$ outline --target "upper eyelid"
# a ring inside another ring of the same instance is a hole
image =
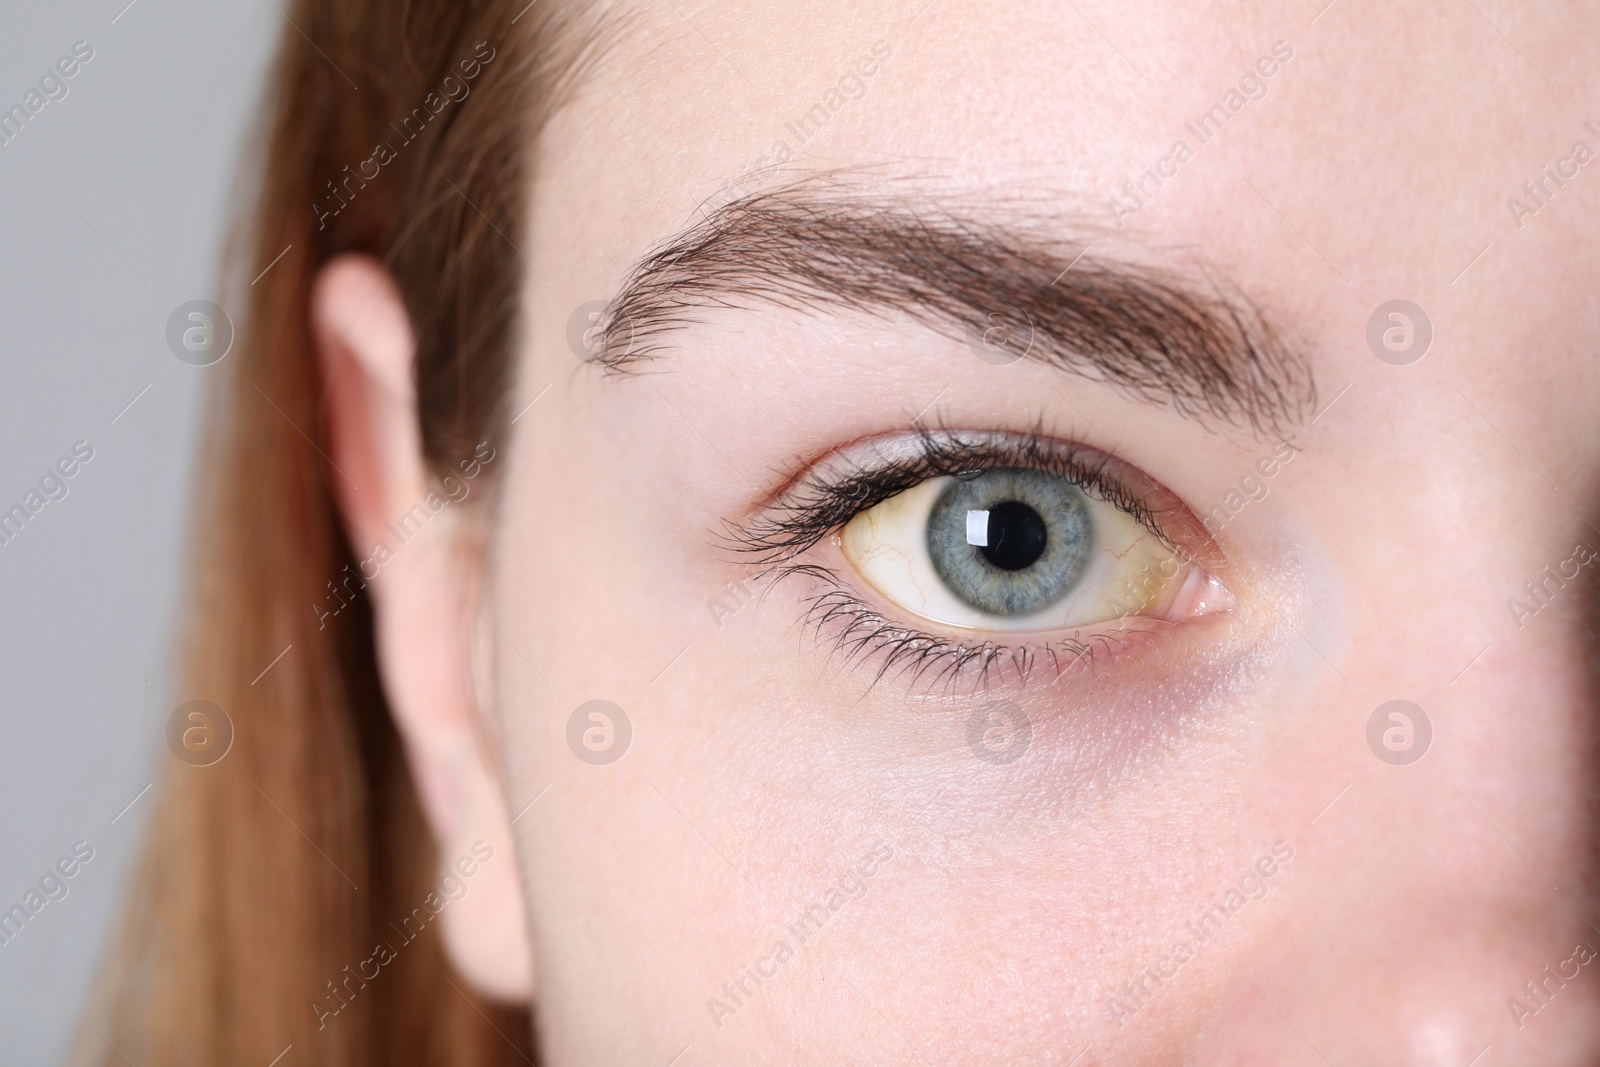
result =
[[[1058,438],[1037,428],[1027,433],[961,430],[920,430],[915,435],[875,436],[832,451],[791,478],[743,523],[726,523],[724,535],[740,553],[754,554],[762,564],[777,564],[799,556],[855,516],[896,493],[935,476],[957,474],[962,454],[986,468],[1012,463],[1054,471],[1129,513],[1171,549],[1182,551],[1147,496],[1165,488],[1141,470],[1091,446]],[[885,481],[872,496],[849,497],[849,483],[854,481],[863,488],[876,475]],[[884,460],[875,467],[859,462],[870,444],[870,452]],[[839,471],[832,479],[826,472],[831,462]],[[1135,489],[1127,483],[1136,480],[1148,483]]]

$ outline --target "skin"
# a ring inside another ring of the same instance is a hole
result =
[[[764,5],[646,6],[540,142],[531,227],[518,242],[532,264],[513,412],[537,396],[497,454],[498,506],[451,509],[374,581],[385,680],[447,862],[482,837],[496,854],[446,916],[452,957],[485,990],[534,1002],[549,1063],[1583,1064],[1600,1050],[1600,982],[1586,965],[1535,1012],[1523,984],[1592,945],[1592,566],[1521,620],[1506,603],[1596,533],[1597,199],[1589,165],[1518,228],[1505,201],[1590,133],[1595,16],[1576,5],[1338,4],[1139,7],[920,0],[903,6]],[[933,201],[1046,204],[1064,249],[1115,223],[1105,201],[1151,163],[1279,40],[1295,51],[1267,85],[1106,243],[1105,262],[1200,265],[1233,282],[1304,355],[1318,386],[1314,412],[1277,432],[1198,421],[1027,359],[1001,368],[909,318],[756,307],[707,314],[636,374],[608,375],[573,356],[565,332],[574,307],[615,295],[635,260],[684,226],[880,38],[893,56],[791,161],[785,174],[844,169],[853,188]],[[850,663],[803,622],[808,585],[791,578],[740,604],[724,590],[753,570],[714,539],[809,462],[866,435],[903,433],[922,422],[975,431],[1048,431],[1126,459],[1199,515],[1227,497],[1284,436],[1298,449],[1206,549],[1236,605],[1076,673],[940,686]],[[335,459],[362,491],[334,478],[356,544],[424,493],[403,308],[375,263],[343,258],[319,279],[315,315],[329,376]],[[1425,308],[1435,339],[1419,363],[1392,366],[1365,341],[1373,309],[1399,297]],[[1005,766],[976,759],[965,734],[973,707],[1012,698],[1031,720],[1031,747]],[[614,764],[582,763],[566,743],[573,709],[599,698],[625,709],[633,740]],[[1366,740],[1373,710],[1398,697],[1424,709],[1433,739],[1417,763],[1383,763]],[[893,853],[803,946],[784,929],[876,846]],[[1279,844],[1292,853],[1206,942],[1185,931]],[[707,1005],[782,938],[797,950],[736,1012]],[[1183,937],[1195,951],[1174,973],[1172,943]]]

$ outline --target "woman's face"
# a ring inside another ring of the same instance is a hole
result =
[[[1600,173],[1591,13],[1579,5],[1208,4],[1184,13],[1100,3],[731,4],[642,6],[542,140],[528,236],[527,328],[488,582],[494,718],[531,924],[542,1040],[559,1064],[1589,1063],[1600,1044],[1600,933],[1591,924],[1592,603],[1600,440],[1594,433]]]

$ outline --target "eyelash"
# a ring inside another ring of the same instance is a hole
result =
[[[891,674],[907,673],[914,683],[928,677],[952,688],[970,674],[976,687],[988,685],[995,673],[1008,667],[1024,681],[1042,659],[1048,660],[1058,676],[1069,666],[1091,665],[1122,642],[1121,634],[1103,632],[1083,641],[1077,637],[1040,646],[959,643],[898,624],[856,595],[830,566],[796,560],[870,508],[931,478],[976,473],[1000,467],[1023,467],[1055,474],[1129,513],[1174,552],[1189,556],[1168,531],[1178,517],[1150,501],[1160,487],[1101,451],[1052,438],[1038,427],[1024,434],[967,433],[919,428],[912,449],[874,467],[855,466],[839,473],[814,465],[784,488],[758,515],[743,523],[726,523],[725,540],[735,551],[760,565],[771,578],[768,588],[789,577],[808,576],[827,588],[808,598],[804,622],[819,635],[826,635],[847,665],[877,659],[872,685]]]

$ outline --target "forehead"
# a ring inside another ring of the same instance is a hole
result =
[[[612,49],[545,132],[533,215],[537,263],[570,279],[542,296],[565,308],[612,294],[638,256],[715,205],[802,173],[826,172],[874,191],[1015,201],[1071,220],[1195,249],[1308,332],[1361,338],[1369,311],[1384,300],[1405,296],[1471,332],[1492,306],[1500,336],[1519,330],[1502,308],[1525,308],[1529,326],[1595,265],[1592,241],[1529,239],[1507,200],[1582,139],[1600,149],[1577,103],[1595,83],[1577,43],[1598,17],[1558,3],[1496,21],[1473,4],[1271,3],[1150,4],[909,0],[900,4],[669,2],[613,14]],[[1592,194],[1564,205],[1566,233],[1595,228]],[[1570,319],[1546,334],[1540,353],[1558,353],[1589,324]],[[1567,267],[1554,285],[1527,270],[1558,255]]]
[[[670,0],[615,18],[615,49],[550,136],[578,156],[561,155],[562,165],[604,162],[607,190],[619,185],[634,194],[614,201],[679,212],[777,156],[780,147],[813,166],[844,166],[1071,201],[1096,211],[1181,140],[1194,151],[1193,165],[1148,208],[1182,217],[1213,196],[1251,193],[1242,176],[1301,211],[1301,228],[1312,232],[1354,201],[1397,206],[1418,195],[1466,214],[1502,199],[1451,197],[1484,163],[1515,155],[1524,144],[1538,159],[1540,115],[1528,112],[1550,88],[1537,68],[1470,5],[1425,3],[1398,7],[1339,0],[1317,15],[1314,5],[1193,4],[1175,12],[1153,4],[909,0],[889,4],[687,4]],[[1273,181],[1315,165],[1327,198],[1302,204]],[[1208,113],[1228,115],[1223,132],[1195,122]],[[1594,18],[1566,11],[1565,25]]]

